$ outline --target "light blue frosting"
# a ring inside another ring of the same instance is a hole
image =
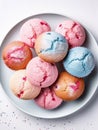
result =
[[[54,53],[52,54],[56,53],[54,54],[59,53],[63,53],[67,52],[68,48],[68,44],[65,38],[63,38],[65,37],[60,34],[56,32],[47,32],[45,33],[44,33],[42,41],[42,45],[43,44],[41,49],[39,53],[45,54],[49,54]]]
[[[92,70],[93,70],[95,66],[95,62],[94,57],[90,50],[84,47],[76,47],[71,49],[70,49],[67,56],[64,60],[63,63],[64,67],[66,70],[68,72],[73,75],[77,77],[84,77],[90,74]]]

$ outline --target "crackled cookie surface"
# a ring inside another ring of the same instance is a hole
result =
[[[35,49],[38,56],[47,62],[52,63],[58,62],[62,60],[66,56],[68,49],[68,44],[66,40],[63,35],[60,34],[56,32],[46,32],[42,34],[37,38],[35,46]]]
[[[65,70],[74,76],[79,77],[85,77],[89,75],[91,73],[95,66],[95,60],[93,55],[90,50],[85,47],[76,47],[71,49],[70,49],[66,58],[67,59],[64,59],[63,63]]]
[[[68,41],[70,48],[78,46],[80,46],[84,43],[86,36],[85,30],[84,30],[83,26],[79,23],[75,21],[71,20],[66,20],[64,21],[59,24],[58,25],[56,29],[56,33],[57,32],[63,35]]]
[[[20,41],[14,41],[6,45],[2,52],[2,57],[3,59],[5,64],[10,68],[14,70],[24,69],[28,63],[29,61],[30,60],[31,60],[33,56],[31,51],[29,47],[24,43]]]
[[[75,77],[76,76],[73,76],[66,72],[62,72],[59,77],[56,83],[55,84],[54,88],[53,86],[56,95],[66,101],[70,101],[78,99],[82,94],[84,92],[85,82],[84,84],[84,79]]]
[[[53,89],[48,87],[49,88],[46,88],[42,89],[40,95],[36,98],[34,99],[36,100],[34,100],[37,105],[45,109],[52,109],[56,108],[61,105],[61,104],[63,100],[55,95],[54,90]]]
[[[58,70],[55,64],[53,64],[46,62],[40,58],[38,57],[36,57],[32,59],[28,64],[26,68],[26,71],[28,79],[32,84],[36,86],[44,88],[42,87],[48,87],[55,82],[58,76]]]
[[[43,20],[38,18],[33,18],[35,19],[30,19],[23,24],[20,30],[20,36],[21,40],[27,44],[29,46],[33,48],[34,47],[36,38],[42,33],[45,32],[52,30],[51,29],[49,25],[46,21]]]
[[[25,69],[21,70],[19,70],[15,72],[12,76],[10,80],[10,84],[9,82],[10,85],[9,85],[14,95],[16,95],[18,98],[27,100],[32,99],[33,99],[38,96],[41,90],[41,88],[39,87],[37,87],[31,84],[28,80]]]

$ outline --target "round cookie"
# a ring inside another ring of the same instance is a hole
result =
[[[54,32],[46,32],[42,34],[36,39],[35,49],[38,56],[47,62],[52,63],[58,62],[62,60],[66,56],[68,49],[68,44],[66,40],[61,34]]]
[[[24,68],[23,70],[19,70],[15,72],[12,76],[10,80],[10,86],[9,84],[11,91],[12,89],[13,94],[17,96],[18,98],[27,100],[32,99],[33,99],[38,96],[41,90],[41,88],[39,87],[37,87],[31,84],[28,80],[26,75],[26,71]]]
[[[51,64],[47,62],[46,62],[40,58],[38,57],[36,57],[32,59],[28,64],[26,68],[26,71],[28,79],[33,85],[44,88],[44,87],[48,87],[53,84],[56,80],[58,76],[58,70],[55,64]]]
[[[63,64],[64,67],[66,71],[73,75],[77,77],[85,77],[89,75],[91,73],[95,66],[95,62],[94,57],[90,50],[84,47],[76,47],[71,49],[70,49],[66,58],[64,59]]]
[[[36,38],[42,33],[45,32],[52,30],[51,29],[49,25],[46,21],[43,20],[38,18],[33,18],[35,19],[30,19],[23,24],[20,30],[20,36],[21,40],[27,44],[29,46],[33,48],[34,47]]]
[[[52,89],[48,87],[49,88],[43,88],[41,91],[41,92],[38,97],[34,99],[35,103],[39,106],[45,109],[52,110],[50,109],[54,109],[60,106],[62,102],[62,99],[56,96],[53,90],[54,89]]]
[[[85,86],[84,80],[82,78],[78,78],[74,76],[73,76],[66,72],[62,72],[59,77],[56,83],[55,82],[55,86],[53,88],[56,95],[60,98],[66,101],[72,101],[77,99],[83,94]]]
[[[79,23],[72,20],[66,20],[62,22],[57,26],[56,31],[57,32],[61,34],[68,40],[69,46],[70,48],[78,46],[80,46],[84,43],[86,36],[85,30],[84,30],[83,26]]]
[[[6,45],[2,52],[2,57],[4,61],[5,64],[11,69],[15,70],[24,69],[28,63],[32,58],[33,57],[32,53],[30,49],[27,45],[24,45],[26,44],[20,41],[14,41]]]

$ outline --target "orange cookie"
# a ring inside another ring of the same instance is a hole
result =
[[[62,72],[59,77],[54,87],[53,88],[55,92],[56,95],[66,101],[71,101],[75,100],[81,96],[84,90],[85,86],[84,80],[82,78],[78,78],[74,76],[73,76],[66,72]]]
[[[5,63],[8,67],[14,70],[24,69],[29,61],[32,59],[32,53],[29,47],[24,43],[20,41],[14,41],[6,45],[4,49],[3,48],[2,56]]]

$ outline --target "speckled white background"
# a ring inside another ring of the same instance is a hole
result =
[[[96,0],[40,0],[0,0],[0,45],[1,43],[3,38],[10,28],[18,22],[23,19],[27,17],[37,13],[50,12],[62,13],[79,21],[88,27],[95,37],[98,43],[98,1]],[[69,116],[69,117],[59,119],[55,119],[49,120],[32,117],[22,112],[13,106],[8,99],[1,86],[0,87],[0,130],[51,130],[98,130],[98,88],[97,91],[89,103],[83,108],[74,114]]]

